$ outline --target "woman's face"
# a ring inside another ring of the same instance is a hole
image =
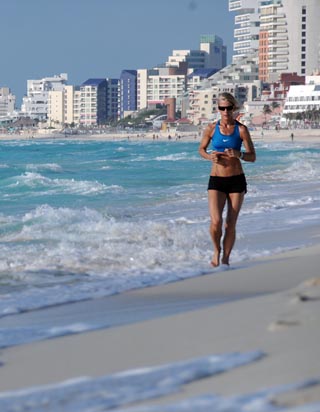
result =
[[[221,119],[225,119],[225,120],[229,119],[233,117],[234,106],[229,101],[222,99],[221,98],[218,102],[218,109],[221,116]]]

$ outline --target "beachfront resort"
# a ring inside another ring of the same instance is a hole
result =
[[[19,109],[11,88],[0,84],[0,128],[2,134],[21,134],[54,133],[75,134],[93,130],[107,132],[110,127],[120,129],[165,129],[169,126],[194,132],[195,128],[217,119],[217,97],[220,92],[231,92],[241,104],[242,121],[248,126],[270,128],[319,128],[320,118],[320,75],[318,23],[320,19],[320,9],[318,0],[297,0],[293,2],[288,0],[229,0],[229,12],[235,14],[234,35],[234,48],[232,52],[232,63],[227,65],[227,49],[222,38],[214,34],[200,36],[199,50],[173,50],[164,63],[156,67],[132,70],[125,68],[117,79],[105,77],[86,79],[79,85],[68,85],[68,74],[63,73],[38,79],[27,80],[27,92]]]

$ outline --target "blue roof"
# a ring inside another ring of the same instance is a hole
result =
[[[215,68],[198,68],[200,69],[195,69],[189,76],[188,74],[188,78],[192,78],[193,77],[198,76],[202,78],[207,78],[214,74],[219,70]]]
[[[101,84],[102,82],[106,82],[106,79],[104,78],[92,78],[94,79],[90,79],[86,80],[83,84],[82,82],[82,86],[87,86],[85,85],[92,86],[97,86]]]
[[[125,69],[124,71],[123,69],[121,75],[125,74],[123,73],[128,73],[133,75],[137,75],[137,70],[133,70]]]
[[[111,78],[112,79],[107,79],[108,83],[111,84],[118,84],[119,83],[119,79]]]

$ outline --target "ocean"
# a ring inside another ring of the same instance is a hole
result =
[[[90,141],[77,139],[54,139],[0,141],[0,314],[2,318],[52,306],[120,294],[126,291],[198,276],[220,270],[211,268],[212,245],[208,231],[209,221],[207,201],[207,184],[211,164],[198,155],[199,140],[146,141]],[[315,143],[277,142],[267,143],[260,140],[255,143],[257,152],[257,162],[244,164],[249,189],[237,224],[237,240],[231,258],[231,268],[258,258],[319,242],[320,190],[320,145]],[[23,329],[0,334],[0,347],[12,346],[35,338],[36,332],[28,333]],[[71,330],[50,331],[40,337],[75,332]]]
[[[0,141],[0,348],[137,321],[212,305],[205,296],[195,300],[158,302],[154,296],[151,302],[129,300],[124,291],[142,288],[221,271],[210,266],[212,247],[208,229],[207,184],[211,164],[198,156],[199,141],[129,141],[104,141],[60,139]],[[0,409],[4,412],[19,410],[81,412],[97,410],[138,411],[156,412],[225,410],[232,411],[287,411],[314,412],[319,410],[319,403],[284,409],[272,403],[272,396],[319,384],[319,378],[268,388],[256,392],[224,398],[210,393],[168,405],[135,408],[131,403],[175,393],[191,382],[220,373],[231,373],[234,368],[259,360],[267,355],[258,350],[254,352],[213,355],[113,374],[96,378],[82,377],[53,384],[0,393]],[[237,240],[231,258],[231,269],[254,264],[254,259],[319,243],[320,187],[319,183],[320,161],[320,145],[315,143],[277,142],[268,143],[258,139],[256,144],[257,162],[244,164],[249,189],[237,224]],[[130,307],[136,308],[131,315]],[[218,303],[225,302],[222,296]]]

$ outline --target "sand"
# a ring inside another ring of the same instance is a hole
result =
[[[20,134],[8,134],[0,133],[0,140],[22,140],[53,139],[86,140],[111,141],[120,141],[124,140],[137,141],[153,141],[155,136],[155,141],[168,141],[169,134],[171,137],[171,141],[200,141],[202,134],[201,128],[197,130],[170,133],[166,131],[145,132],[135,133],[130,132],[114,133],[88,134],[68,135],[66,136],[62,133],[58,133],[58,131],[37,131],[33,133],[27,132]],[[273,129],[269,130],[263,130],[263,136],[259,127],[255,130],[251,130],[250,133],[254,141],[258,141],[271,142],[275,141],[282,142],[291,142],[291,133],[293,133],[294,137],[293,141],[297,143],[316,143],[320,142],[320,129],[294,129],[290,130],[284,129],[277,131]]]
[[[48,340],[6,349],[1,352],[0,360],[5,363],[0,369],[0,392],[57,382],[81,376],[101,376],[131,369],[180,361],[196,357],[238,351],[262,350],[266,355],[262,360],[236,369],[231,372],[200,380],[184,386],[183,390],[177,394],[143,402],[147,405],[173,402],[197,395],[214,393],[225,396],[250,392],[275,385],[292,383],[320,376],[319,360],[320,356],[320,288],[319,265],[320,245],[309,247],[239,265],[231,270],[213,272],[204,276],[163,285],[129,292],[118,297],[122,299],[122,309],[131,313],[129,324],[119,325],[106,329]],[[309,402],[320,401],[320,384],[308,389],[278,396],[277,402],[286,406]],[[178,313],[164,313],[169,298],[176,300],[178,306],[195,299],[212,299],[212,304],[202,309],[189,307]],[[140,305],[145,305],[145,311],[151,311],[151,319],[141,320],[136,309]],[[229,302],[214,306],[216,297],[231,298]],[[152,303],[163,301],[163,307],[153,314]],[[103,298],[100,303],[107,309],[109,300],[117,297]],[[94,302],[82,302],[85,311],[89,311]]]

